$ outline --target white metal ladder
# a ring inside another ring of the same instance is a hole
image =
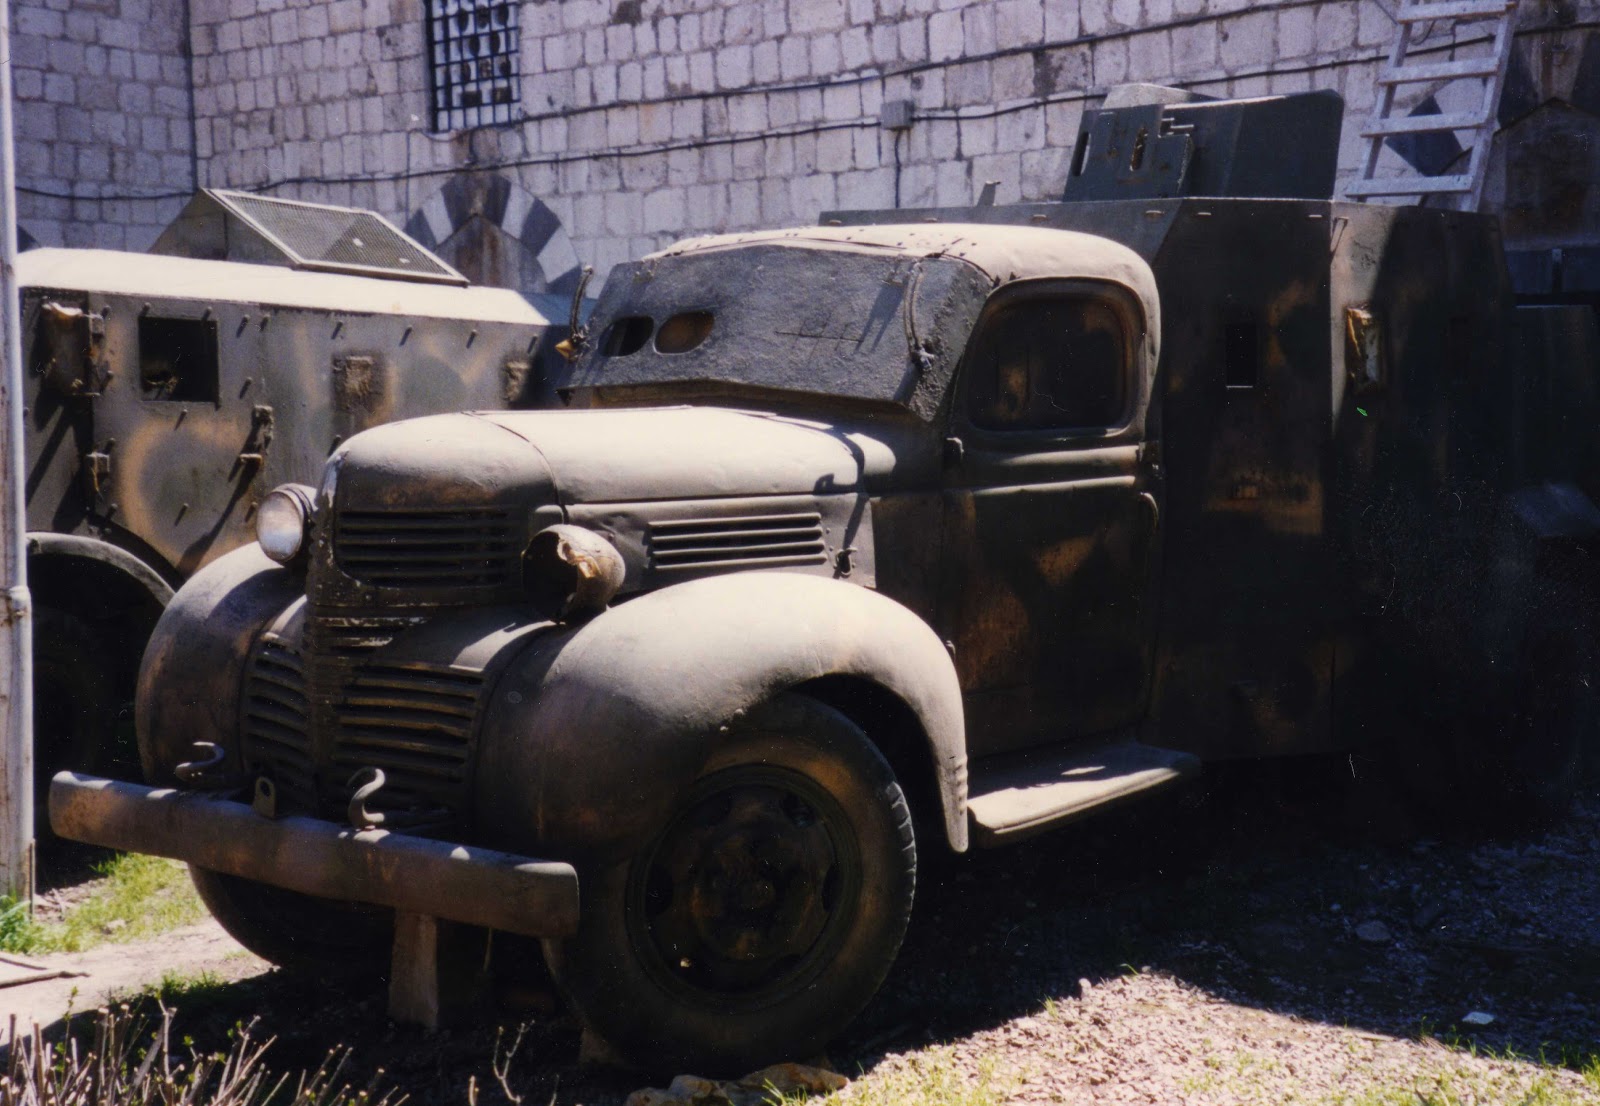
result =
[[[1481,200],[1502,88],[1511,55],[1517,0],[1402,0],[1393,14],[1399,30],[1389,59],[1378,79],[1380,89],[1374,113],[1361,132],[1368,145],[1359,178],[1346,187],[1346,195],[1355,200],[1381,196],[1436,195],[1453,197],[1458,210],[1477,210]],[[1374,175],[1385,140],[1391,136],[1470,131],[1470,155],[1465,173],[1442,176],[1425,176],[1415,172],[1379,178]],[[1410,61],[1408,56],[1417,41],[1417,26],[1437,22],[1456,25],[1482,21],[1494,33],[1488,55],[1441,62]],[[1397,88],[1409,84],[1432,84],[1435,91],[1457,80],[1482,78],[1482,98],[1476,110],[1451,114],[1393,115]]]

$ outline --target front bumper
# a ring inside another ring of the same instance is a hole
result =
[[[95,845],[173,858],[195,866],[325,898],[370,903],[412,913],[536,937],[562,937],[575,933],[578,923],[578,881],[573,866],[377,829],[361,830],[311,817],[267,818],[244,803],[196,792],[159,788],[64,772],[52,778],[49,795],[50,825],[59,836]]]

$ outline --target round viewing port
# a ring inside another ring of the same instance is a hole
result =
[[[677,313],[663,323],[656,334],[655,345],[657,351],[666,354],[684,353],[694,349],[703,343],[713,328],[713,317],[711,313],[702,311]]]

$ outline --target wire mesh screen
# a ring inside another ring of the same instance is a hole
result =
[[[216,197],[288,250],[296,263],[308,268],[386,273],[420,279],[463,282],[459,274],[376,214],[363,210],[279,200],[238,192],[218,192]]]
[[[519,99],[519,0],[428,0],[428,23],[432,81],[433,129],[440,131],[511,121]]]

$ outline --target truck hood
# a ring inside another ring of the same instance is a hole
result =
[[[481,413],[458,417],[476,424],[470,432],[482,436],[493,427],[521,439],[541,459],[561,504],[850,492],[860,488],[869,459],[892,466],[889,447],[872,438],[826,425],[754,412],[689,406],[624,409]]]

